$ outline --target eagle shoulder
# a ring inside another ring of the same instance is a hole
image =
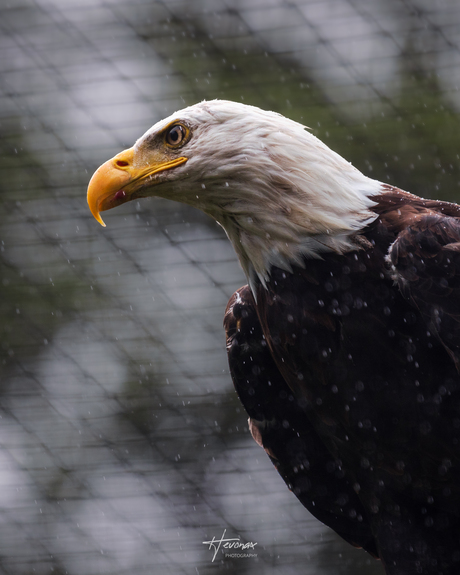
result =
[[[412,303],[426,320],[428,329],[441,341],[458,368],[460,357],[460,219],[442,213],[430,212],[417,217],[399,234],[389,250],[387,260],[391,267],[392,276],[404,297]]]

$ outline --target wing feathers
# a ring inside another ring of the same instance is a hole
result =
[[[227,338],[227,347],[230,369],[236,390],[249,416],[249,427],[256,442],[263,447],[288,486],[308,510],[318,519],[333,529],[349,543],[363,548],[376,557],[378,553],[363,506],[348,480],[341,471],[340,463],[326,448],[276,366],[264,337],[250,289],[246,286],[236,292],[229,301],[224,321]]]

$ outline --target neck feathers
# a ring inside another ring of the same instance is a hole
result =
[[[272,265],[290,271],[293,265],[303,265],[305,259],[322,257],[325,252],[343,253],[357,247],[350,238],[377,217],[372,208],[375,204],[372,197],[382,192],[382,184],[365,176],[311,134],[302,129],[289,136],[284,132],[270,133],[264,143],[264,153],[249,155],[248,162],[250,167],[240,180],[227,182],[225,207],[212,214],[225,229],[234,247],[252,288],[257,277],[265,287]]]
[[[278,114],[231,102],[214,101],[193,107],[196,127],[193,136],[187,144],[188,159],[184,169],[188,176],[181,182],[176,182],[168,197],[189,203],[211,215],[224,227],[235,249],[244,270],[252,286],[257,278],[265,286],[273,265],[290,271],[292,265],[302,265],[304,259],[322,257],[323,253],[331,251],[341,253],[354,248],[350,237],[375,219],[373,196],[382,192],[382,184],[365,176],[314,136],[301,125]]]

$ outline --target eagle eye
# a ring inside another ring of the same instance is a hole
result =
[[[165,141],[168,146],[173,147],[177,147],[184,142],[188,134],[188,130],[184,126],[180,124],[175,124],[166,131],[165,136]]]

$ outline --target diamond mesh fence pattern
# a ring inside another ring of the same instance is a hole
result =
[[[367,174],[425,196],[459,200],[460,6],[456,0],[132,0],[5,0],[0,8],[0,207],[0,363],[0,573],[11,575],[58,573],[76,575],[145,573],[382,574],[382,567],[363,552],[352,549],[303,510],[249,434],[246,417],[232,388],[226,360],[221,318],[228,298],[245,280],[223,231],[205,215],[165,200],[142,200],[106,214],[107,229],[100,228],[86,207],[86,184],[98,165],[132,143],[160,118],[201,99],[225,98],[276,110],[311,127],[314,133]],[[223,534],[256,544],[252,558],[225,557],[202,543]]]

